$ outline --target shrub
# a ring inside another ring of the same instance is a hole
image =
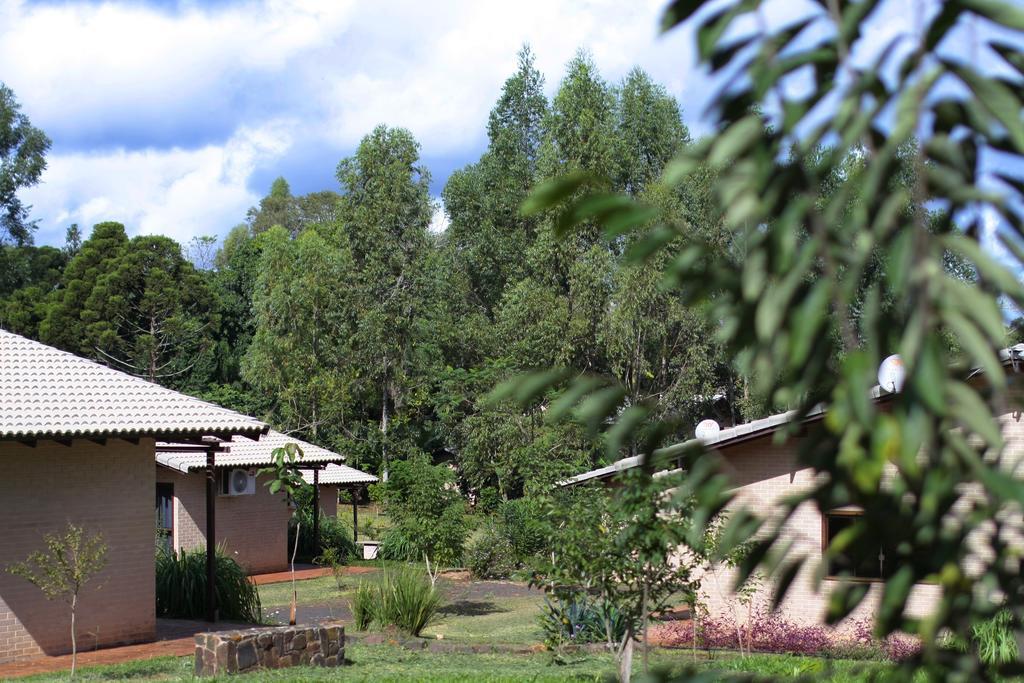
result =
[[[798,624],[785,619],[781,614],[755,609],[749,622],[742,630],[745,648],[757,652],[814,655],[842,658],[902,660],[911,657],[920,650],[920,641],[909,636],[894,634],[881,641],[873,637],[869,622],[857,622],[841,632],[824,626]],[[728,618],[704,617],[697,627],[696,639],[698,647],[706,649],[739,649],[738,623]],[[689,621],[663,624],[658,627],[657,640],[666,645],[677,646],[691,646],[694,636],[694,623]]]
[[[497,490],[493,487],[484,487],[480,491],[477,503],[477,507],[482,511],[488,513],[492,513],[496,511],[500,503],[501,499]]]
[[[330,547],[324,550],[313,562],[317,565],[330,568],[337,587],[339,591],[343,589],[344,566],[346,559],[336,548]]]
[[[508,579],[519,566],[513,547],[506,537],[492,524],[487,524],[479,535],[471,541],[467,548],[465,556],[465,564],[475,578],[484,579]]]
[[[597,601],[582,593],[563,596],[546,596],[542,608],[539,623],[544,636],[544,642],[548,647],[557,648],[567,645],[607,642],[609,638],[608,627],[612,641],[620,641],[626,632],[626,622],[612,604]]]
[[[425,556],[429,556],[437,564],[451,567],[462,565],[466,532],[464,516],[461,503],[449,506],[438,518],[426,516],[419,518],[408,516],[402,518],[391,528],[381,535],[380,557],[387,560],[404,561],[423,561]]]
[[[402,565],[395,569],[386,570],[381,580],[373,583],[361,582],[357,588],[350,603],[356,630],[366,630],[374,624],[381,628],[392,626],[417,637],[434,617],[441,602],[441,597],[423,570],[407,565]]]
[[[156,560],[156,610],[158,616],[177,618],[203,618],[206,613],[206,554],[204,549],[198,548],[176,554],[169,551],[159,551]],[[261,606],[258,590],[238,563],[218,548],[216,553],[215,574],[215,596],[220,618],[224,620],[257,623],[262,621]]]
[[[461,565],[466,534],[465,505],[455,485],[453,472],[446,465],[433,465],[426,454],[418,454],[407,460],[393,463],[390,480],[376,495],[381,495],[394,522],[394,527],[381,537],[383,557],[389,559],[400,559],[420,561],[427,555],[439,565],[456,566]]]
[[[310,561],[322,555],[324,551],[333,550],[338,561],[343,564],[356,554],[356,548],[351,527],[335,516],[320,514],[320,548],[315,548],[313,543],[312,514],[308,506],[304,506],[297,510],[289,522],[289,534],[288,549],[294,548],[296,524],[301,523],[299,529],[300,535],[297,556],[298,561]]]
[[[976,624],[972,628],[972,637],[980,658],[986,665],[995,666],[1012,662],[1017,659],[1019,651],[1012,626],[1013,616],[1008,610],[1002,610],[992,618]]]
[[[514,552],[517,559],[522,562],[531,556],[543,551],[546,546],[546,528],[534,503],[528,499],[508,500],[501,504],[498,512],[500,528]]]
[[[374,612],[379,593],[374,584],[360,581],[349,604],[353,617],[354,626],[357,631],[367,631],[374,620]]]

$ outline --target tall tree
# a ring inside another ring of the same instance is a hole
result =
[[[46,167],[45,156],[52,142],[43,132],[32,125],[28,117],[24,114],[12,90],[0,81],[0,245],[11,242],[17,245],[31,244],[35,225],[29,218],[30,207],[25,206],[17,195],[18,190],[36,185]]]
[[[351,339],[354,323],[353,261],[344,240],[319,234],[321,229],[313,228],[304,231],[292,241],[282,226],[276,226],[262,236],[263,244],[253,298],[255,317],[255,334],[243,360],[243,376],[258,390],[273,396],[276,416],[284,428],[301,432],[313,440],[328,443],[347,425],[350,380],[353,371]]]
[[[138,236],[129,241],[109,272],[99,277],[85,301],[79,317],[85,324],[85,341],[91,348],[91,355],[108,364],[149,380],[177,386],[188,385],[193,370],[208,362],[212,344],[210,338],[214,326],[212,297],[204,279],[183,255],[179,244],[164,236]]]
[[[499,99],[489,115],[488,126],[489,146],[479,162],[454,173],[446,184],[443,194],[444,205],[450,220],[444,239],[453,256],[453,266],[466,273],[476,303],[492,318],[505,286],[525,276],[525,253],[536,232],[536,220],[523,218],[518,210],[537,178],[537,167],[548,107],[543,91],[543,78],[536,68],[532,52],[525,46],[520,52],[518,71],[505,82]]]
[[[281,226],[293,236],[298,232],[299,226],[295,200],[288,183],[283,177],[278,177],[273,182],[269,193],[260,200],[259,206],[250,208],[247,214],[247,221],[253,233],[258,234],[266,231],[275,226]]]
[[[113,271],[128,242],[123,224],[113,222],[104,222],[94,226],[92,233],[69,263],[62,276],[59,288],[53,295],[39,329],[40,338],[44,342],[72,352],[91,357],[95,352],[86,337],[85,323],[81,315],[88,300],[101,277]]]
[[[342,188],[341,219],[354,262],[357,289],[360,299],[359,314],[352,346],[362,368],[363,401],[379,407],[379,429],[382,436],[380,458],[385,467],[389,456],[387,444],[389,426],[396,413],[401,413],[420,386],[415,380],[429,331],[423,323],[432,305],[430,274],[425,267],[433,244],[428,231],[434,208],[429,193],[429,172],[420,164],[419,145],[408,131],[379,126],[360,143],[355,155],[340,162],[337,174]]]
[[[634,195],[639,194],[659,178],[667,162],[687,144],[691,142],[688,130],[683,123],[677,101],[667,93],[664,87],[654,83],[643,70],[634,67],[618,89],[616,101],[615,162],[615,184],[617,188]]]

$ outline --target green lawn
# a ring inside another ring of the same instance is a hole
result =
[[[540,643],[543,637],[538,624],[541,600],[534,597],[513,597],[509,598],[494,598],[474,603],[474,607],[461,613],[444,612],[424,630],[423,635],[430,638],[440,635],[445,639],[458,642],[488,644],[498,643],[527,645]]]
[[[489,683],[531,680],[547,682],[599,681],[614,673],[614,662],[608,654],[591,654],[557,665],[549,653],[523,654],[455,654],[405,650],[389,646],[354,645],[347,648],[347,655],[352,663],[339,669],[301,667],[233,677],[232,681],[246,682],[271,681],[320,681],[393,682],[413,680],[431,683],[474,681]],[[867,680],[868,674],[883,665],[779,655],[754,655],[749,657],[730,656],[698,661],[698,668],[790,676],[813,675],[815,680],[836,683],[856,683]],[[192,681],[192,658],[161,658],[116,666],[85,668],[80,671],[80,680]],[[657,650],[651,654],[651,665],[678,674],[693,664],[688,652]],[[32,681],[61,680],[60,676],[37,676],[23,680]],[[639,655],[635,671],[640,671]]]
[[[539,643],[542,637],[537,624],[542,599],[536,596],[518,597],[501,597],[485,593],[470,599],[446,602],[439,614],[423,633],[428,637],[441,637],[459,642],[488,644],[499,643],[525,645]],[[333,577],[325,577],[297,582],[297,590],[300,620],[303,606],[319,606],[326,603],[346,608],[351,595],[360,580],[373,580],[379,572],[344,577],[343,590],[339,591]],[[287,607],[291,602],[291,583],[261,585],[259,591],[264,612]]]
[[[345,592],[339,592],[334,578],[330,576],[311,579],[296,582],[298,605],[310,605],[341,600],[346,603],[350,593],[361,578],[367,575],[344,577]],[[292,594],[292,586],[290,582],[283,582],[259,586],[259,591],[262,607],[265,609],[290,605]]]

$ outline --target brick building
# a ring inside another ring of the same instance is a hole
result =
[[[225,444],[225,450],[217,455],[216,543],[251,573],[282,571],[288,567],[288,522],[292,512],[282,494],[271,495],[266,485],[268,477],[257,472],[272,463],[274,450],[288,443],[296,443],[302,451],[300,461],[303,466],[326,467],[319,488],[320,509],[325,516],[337,515],[338,485],[337,471],[342,471],[366,481],[376,481],[376,477],[339,464],[345,456],[271,429],[260,441],[237,438]],[[168,546],[175,551],[206,547],[205,454],[175,450],[175,444],[159,443],[156,449],[157,516],[165,532]],[[312,469],[303,472],[309,484],[313,482]],[[232,477],[238,478],[237,489],[231,490]],[[243,479],[248,479],[247,486],[240,485]]]
[[[31,552],[42,549],[43,535],[64,530],[69,522],[84,528],[87,534],[101,533],[108,548],[106,566],[83,591],[78,610],[78,639],[82,649],[155,638],[154,518],[153,513],[155,441],[168,440],[201,445],[212,439],[236,436],[257,439],[268,427],[255,419],[212,405],[0,329],[0,457],[5,471],[0,480],[0,568],[25,559]],[[63,601],[47,601],[40,591],[23,579],[0,570],[0,662],[70,652],[69,613]]]
[[[705,446],[721,457],[736,494],[732,509],[744,507],[768,519],[779,509],[781,498],[807,490],[812,485],[813,469],[800,467],[798,459],[802,438],[795,435],[783,440],[783,428],[790,424],[794,413],[783,413],[721,430],[714,436],[702,440]],[[830,510],[824,514],[811,504],[806,503],[797,509],[784,528],[784,537],[793,543],[791,551],[794,555],[806,555],[809,560],[790,588],[780,610],[787,619],[806,624],[822,622],[830,592],[840,582],[838,577],[826,576],[820,591],[816,589],[813,573],[822,558],[828,540],[861,511],[854,508]],[[1024,380],[1018,371],[1024,358],[1024,344],[1002,351],[1003,362],[1008,366],[1009,402],[1000,409],[999,418],[1006,443],[1004,458],[1009,463],[1019,462],[1024,454],[1024,421],[1021,410],[1024,399]],[[892,571],[893,554],[880,547],[878,556],[850,562],[842,568],[843,573],[869,585],[869,595],[845,623],[870,617],[880,601],[883,576]],[[702,580],[703,602],[711,614],[743,621],[748,613],[731,589],[734,584],[733,570],[718,566]],[[577,485],[590,481],[613,483],[617,474],[640,465],[640,457],[631,457],[568,479],[563,485]],[[911,594],[907,609],[912,615],[923,616],[935,608],[941,589],[935,584],[917,584]],[[766,607],[771,601],[772,585],[763,581],[749,603]],[[873,398],[881,401],[887,393],[875,387]],[[819,408],[809,419],[818,421],[823,415]],[[971,382],[980,382],[984,379],[976,372]],[[969,576],[971,569],[969,560],[965,569]]]

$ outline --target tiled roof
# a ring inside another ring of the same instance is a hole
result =
[[[237,436],[222,445],[226,452],[218,452],[215,456],[216,467],[249,467],[270,465],[273,460],[273,451],[290,443],[296,443],[304,453],[298,462],[323,463],[337,463],[344,460],[344,456],[299,439],[274,430],[271,430],[257,441]],[[156,457],[158,464],[183,472],[206,468],[206,454],[201,452],[179,452],[175,450],[176,444],[160,442],[156,448]]]
[[[318,481],[320,485],[343,484],[366,484],[378,482],[378,477],[348,466],[339,464],[328,464],[319,474]],[[304,469],[303,476],[307,483],[312,484],[314,480],[313,471]]]
[[[26,439],[121,436],[198,436],[210,434],[244,434],[256,436],[268,427],[255,419],[171,390],[100,364],[0,329],[0,438]]]

